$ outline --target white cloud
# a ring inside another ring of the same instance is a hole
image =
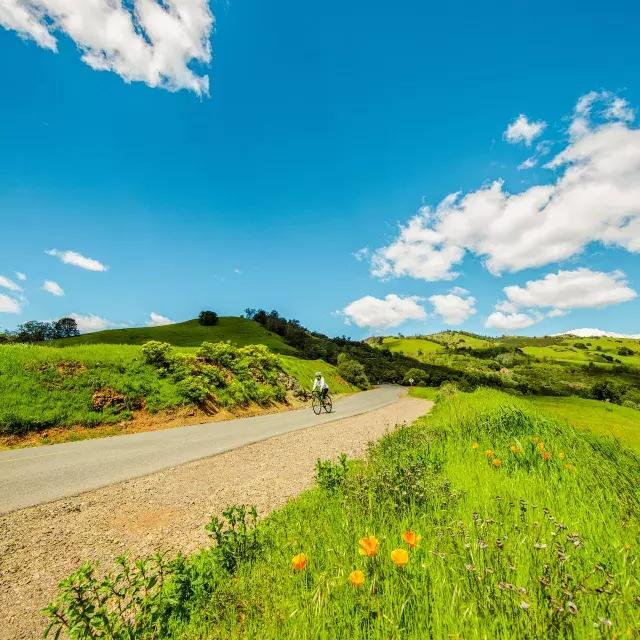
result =
[[[111,321],[97,315],[89,314],[84,315],[82,314],[73,313],[68,316],[76,320],[79,331],[82,333],[88,333],[113,328],[117,325]]]
[[[564,310],[580,308],[602,307],[629,301],[637,297],[637,293],[627,285],[625,274],[619,270],[610,273],[596,272],[586,268],[580,268],[575,270],[548,274],[542,279],[528,281],[525,286],[506,286],[504,291],[509,301],[517,307],[551,307],[557,310]]]
[[[18,280],[22,281],[26,281],[27,279],[27,278],[26,274],[22,273],[23,272],[16,271],[15,274]]]
[[[521,114],[513,122],[509,124],[503,136],[507,142],[514,144],[522,142],[527,146],[530,146],[534,139],[540,136],[543,131],[546,127],[546,123],[542,120],[538,121],[530,121],[525,114]]]
[[[22,288],[16,283],[10,279],[4,276],[0,275],[0,286],[14,292],[21,292]]]
[[[454,193],[445,198],[435,209],[424,207],[400,229],[398,237],[387,246],[376,251],[371,262],[371,274],[382,278],[408,276],[425,280],[454,279],[457,275],[455,268],[467,253],[482,257],[486,268],[495,275],[559,262],[579,253],[592,242],[623,248],[630,252],[640,252],[640,129],[635,129],[622,122],[606,122],[567,145],[547,166],[560,171],[556,181],[531,187],[515,195],[505,190],[501,180],[464,195]]]
[[[49,280],[45,280],[43,284],[43,290],[55,296],[60,297],[65,295],[64,291],[60,285],[54,281]]]
[[[634,111],[626,100],[608,91],[592,91],[580,97],[575,106],[569,132],[573,139],[578,139],[590,133],[594,129],[593,121],[596,117],[601,121],[612,121],[626,123],[632,122],[635,117]],[[594,106],[601,105],[600,111],[594,113]]]
[[[556,335],[572,335],[578,337],[608,337],[621,338],[640,339],[640,334],[626,334],[609,331],[593,328],[581,328],[577,329],[573,329]]]
[[[466,321],[470,316],[476,313],[475,305],[476,301],[466,290],[456,287],[447,294],[432,295],[429,300],[433,305],[435,313],[439,315],[447,325],[459,325]]]
[[[0,25],[34,41],[43,48],[57,52],[57,35],[64,34],[74,41],[82,55],[82,60],[93,69],[115,72],[127,82],[141,81],[152,87],[160,87],[171,90],[188,89],[200,95],[209,93],[209,80],[207,75],[200,75],[190,67],[192,63],[209,63],[211,59],[210,37],[214,21],[207,0],[115,0],[3,0],[0,4]]]
[[[0,293],[0,313],[20,313],[22,310],[22,303],[7,295]]]
[[[530,315],[523,313],[504,313],[500,311],[494,311],[488,318],[485,324],[485,327],[506,330],[523,329],[535,324],[538,320]]]
[[[146,323],[146,325],[151,327],[158,326],[162,326],[172,324],[175,322],[167,317],[162,315],[155,312],[151,312],[149,319]]]
[[[389,294],[383,300],[372,296],[366,296],[355,301],[346,306],[342,311],[348,322],[352,322],[360,327],[381,328],[389,328],[398,326],[408,320],[425,320],[427,315],[421,303],[422,298],[415,296],[402,297],[395,294]]]
[[[73,265],[86,270],[101,272],[107,271],[109,267],[97,260],[92,258],[86,257],[74,251],[69,250],[65,251],[60,251],[56,249],[52,249],[45,252],[49,255],[59,258],[63,263]]]
[[[362,261],[366,260],[369,256],[370,255],[370,251],[368,247],[364,247],[354,252],[353,255],[357,261]]]
[[[538,165],[539,160],[544,156],[548,154],[552,147],[552,143],[548,141],[542,141],[536,145],[535,151],[533,155],[526,159],[518,166],[518,170],[523,170],[530,169]]]

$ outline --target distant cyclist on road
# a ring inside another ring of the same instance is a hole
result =
[[[315,379],[313,385],[312,392],[316,392],[316,389],[320,394],[322,399],[325,399],[329,392],[329,388],[321,372],[315,372]]]

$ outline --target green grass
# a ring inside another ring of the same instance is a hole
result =
[[[383,346],[394,352],[401,353],[419,360],[423,360],[425,354],[443,351],[442,345],[427,339],[419,338],[399,338],[389,337],[383,339]]]
[[[432,415],[386,436],[370,450],[365,461],[349,464],[346,477],[339,466],[324,467],[321,483],[266,519],[258,528],[258,549],[238,528],[240,544],[206,550],[190,558],[175,584],[159,597],[171,613],[135,637],[204,640],[239,638],[284,639],[437,639],[552,638],[560,640],[609,637],[632,639],[640,634],[638,545],[640,538],[640,459],[613,439],[589,434],[558,422],[527,401],[494,391],[480,390],[471,394],[441,394]],[[423,536],[403,569],[392,564],[391,550],[409,548],[401,536],[406,529]],[[358,539],[371,534],[380,541],[377,556],[368,558],[358,554]],[[347,576],[357,568],[366,574],[363,588],[350,586]],[[292,570],[292,556],[303,552],[309,562],[303,571]],[[232,551],[235,569],[229,575],[220,563]]]
[[[547,359],[565,362],[586,364],[591,361],[598,363],[607,364],[607,360],[603,356],[608,356],[623,364],[637,367],[640,366],[640,341],[632,339],[621,339],[604,337],[594,338],[577,338],[567,337],[555,344],[543,346],[527,346],[523,348],[524,352],[539,359]],[[627,348],[635,353],[632,355],[620,355],[617,351],[621,348]]]
[[[65,347],[83,344],[124,344],[139,345],[151,340],[167,342],[175,346],[190,347],[198,346],[205,341],[211,342],[228,341],[238,346],[244,346],[250,344],[263,344],[276,353],[295,354],[295,350],[284,342],[281,337],[268,331],[257,322],[242,317],[220,317],[218,325],[212,326],[202,326],[195,320],[163,326],[108,330],[85,334],[78,337],[55,341],[56,345]]]
[[[434,401],[437,399],[438,393],[438,389],[433,387],[411,387],[409,390],[409,396]]]
[[[631,448],[640,453],[640,411],[635,409],[598,401],[572,397],[551,397],[542,396],[531,398],[531,402],[537,407],[555,418],[578,428],[586,429],[596,434],[600,434],[614,436]]]
[[[81,426],[86,427],[113,424],[128,420],[134,410],[143,406],[152,413],[162,410],[189,404],[178,383],[156,367],[144,363],[140,346],[111,344],[84,344],[68,346],[63,349],[54,346],[24,345],[0,345],[0,435],[21,435],[53,427]],[[304,361],[291,356],[280,356],[283,369],[295,378],[306,388],[310,388],[310,380],[317,369],[323,372],[332,390],[338,393],[353,392],[354,388],[339,377],[335,367],[321,361]],[[92,398],[94,390],[109,388],[125,396],[126,405],[99,411],[92,410]],[[194,347],[184,347],[177,350],[191,355],[195,352]],[[242,407],[242,400],[233,401]]]
[[[330,389],[331,393],[350,393],[358,391],[358,389],[344,380],[338,373],[336,367],[327,363],[322,360],[304,360],[291,356],[282,356],[281,358],[283,369],[289,374],[298,380],[303,387],[308,390],[312,389],[315,372],[321,371]]]

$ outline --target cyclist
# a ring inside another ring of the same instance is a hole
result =
[[[321,372],[315,372],[315,377],[312,390],[314,392],[317,390],[324,401],[329,392],[329,388],[324,379]]]

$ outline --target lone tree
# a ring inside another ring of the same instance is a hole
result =
[[[53,333],[56,338],[66,338],[78,336],[80,335],[76,320],[69,317],[63,317],[54,323]]]
[[[219,318],[217,313],[213,311],[209,310],[205,310],[200,312],[198,320],[199,320],[200,325],[207,326],[212,326],[218,324]]]

